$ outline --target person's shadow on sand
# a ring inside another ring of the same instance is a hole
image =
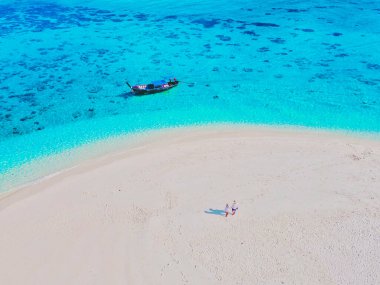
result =
[[[212,209],[210,207],[210,209],[203,211],[207,214],[219,215],[223,216],[225,215],[225,211],[224,210]]]

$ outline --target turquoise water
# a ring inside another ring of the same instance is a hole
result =
[[[227,122],[281,125],[290,125],[364,132],[380,133],[380,3],[373,1],[235,1],[128,1],[75,1],[2,1],[0,8],[0,173],[5,173],[31,160],[93,141],[142,129],[215,122]],[[182,83],[170,92],[136,98],[130,94],[125,81],[135,84],[149,82],[167,75],[175,75]]]

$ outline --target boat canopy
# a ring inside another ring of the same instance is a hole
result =
[[[158,87],[166,83],[166,81],[164,80],[160,80],[156,81],[153,81],[152,84],[156,87]]]

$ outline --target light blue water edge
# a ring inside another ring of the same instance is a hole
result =
[[[0,174],[8,179],[11,171],[16,178],[18,167],[36,159],[111,137],[147,129],[223,122],[278,125],[289,125],[376,134],[380,133],[380,8],[378,3],[369,1],[348,2],[342,1],[264,1],[198,1],[183,1],[174,3],[166,1],[115,1],[111,3],[99,1],[8,1],[0,6]],[[133,97],[125,83],[146,83],[170,74],[182,81],[178,87],[166,93],[142,97]]]

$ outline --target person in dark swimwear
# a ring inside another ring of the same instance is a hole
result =
[[[236,215],[235,214],[238,209],[238,202],[237,204],[236,200],[234,200],[232,206],[231,205],[232,215]]]

